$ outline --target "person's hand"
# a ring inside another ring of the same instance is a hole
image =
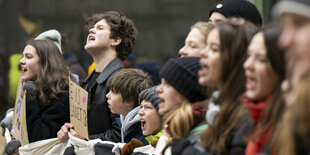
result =
[[[121,151],[122,147],[127,143],[116,143],[112,150],[112,153],[115,153],[117,155],[121,155]]]
[[[86,138],[78,134],[74,129],[75,128],[71,128],[70,130],[70,134],[75,137],[85,140]]]
[[[166,124],[165,123],[164,128],[162,134],[163,135],[168,137],[172,137],[170,135],[170,130],[168,125]]]
[[[74,127],[73,125],[69,123],[65,123],[57,133],[58,138],[62,141],[64,141],[68,139],[69,138],[68,136],[68,132],[71,131],[69,130],[74,128]]]

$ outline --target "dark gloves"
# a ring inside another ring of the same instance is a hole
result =
[[[7,110],[5,118],[0,122],[1,127],[2,125],[3,131],[5,131],[5,127],[6,129],[7,127],[10,132],[12,128],[12,119],[14,111],[14,108],[11,108]],[[3,132],[3,136],[4,134],[6,132]]]
[[[143,143],[137,139],[136,138],[132,138],[130,142],[126,143],[123,147],[121,151],[121,155],[131,155],[133,151],[136,147],[140,147],[143,146]]]
[[[5,153],[8,155],[17,155],[19,154],[18,149],[21,145],[21,143],[17,140],[11,140],[7,145],[6,143],[5,149]]]

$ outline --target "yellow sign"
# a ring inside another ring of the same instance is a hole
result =
[[[74,131],[75,129],[78,133],[80,135],[87,139],[89,139],[88,130],[87,108],[88,94],[88,92],[75,83],[69,78],[69,82],[70,108],[70,121],[74,126]]]
[[[20,141],[22,146],[23,146],[29,143],[28,138],[27,130],[26,113],[26,91],[22,91],[22,83],[20,78],[19,80],[16,98],[14,111],[12,123],[12,128],[11,133],[16,139]]]

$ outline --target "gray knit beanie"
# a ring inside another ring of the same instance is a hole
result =
[[[49,40],[53,42],[57,47],[59,49],[60,53],[62,53],[61,46],[61,35],[57,30],[53,29],[52,30],[48,30],[38,35],[34,40]]]
[[[156,86],[149,88],[142,91],[139,95],[139,104],[140,102],[140,105],[143,100],[147,100],[147,101],[151,102],[156,109],[157,111],[158,109],[158,105],[161,101],[162,102],[160,98],[159,98],[157,93],[156,90],[157,86]]]

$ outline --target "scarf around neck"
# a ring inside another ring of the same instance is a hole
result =
[[[272,94],[261,100],[253,100],[249,99],[246,95],[246,93],[245,92],[242,96],[242,100],[245,104],[248,109],[251,116],[255,121],[258,121],[260,118],[262,113],[267,106],[271,99],[273,95]]]
[[[127,114],[125,118],[121,115],[120,116],[120,120],[122,125],[121,130],[122,142],[124,142],[124,135],[131,126],[136,123],[140,121],[140,117],[138,113],[140,109],[140,106],[137,107],[133,109]]]

